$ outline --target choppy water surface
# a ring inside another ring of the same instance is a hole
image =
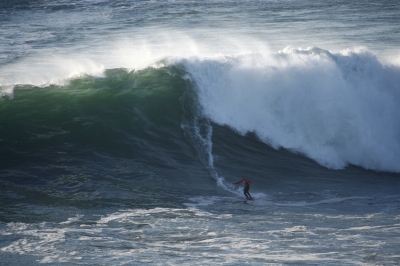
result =
[[[399,3],[368,1],[182,1],[24,1],[3,1],[0,9],[0,265],[288,265],[396,265],[400,263],[400,163],[400,118]],[[245,204],[242,188],[233,185],[242,175],[252,180],[251,194],[257,198]]]

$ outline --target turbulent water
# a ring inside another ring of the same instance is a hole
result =
[[[400,40],[400,4],[395,1],[163,1],[97,0],[72,1],[54,0],[8,0],[0,4],[0,265],[396,265],[400,263]],[[252,180],[251,193],[256,199],[246,203],[241,187],[233,185],[242,175]]]

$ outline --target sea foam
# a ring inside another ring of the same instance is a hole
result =
[[[306,155],[327,168],[340,169],[352,164],[375,170],[400,172],[400,140],[400,68],[396,66],[388,66],[381,63],[376,56],[362,49],[341,51],[335,53],[317,48],[299,49],[287,48],[276,53],[250,53],[227,56],[219,56],[203,58],[195,58],[184,60],[185,67],[196,84],[202,115],[215,123],[228,126],[242,135],[252,132],[256,134],[260,140],[278,149],[282,147]]]

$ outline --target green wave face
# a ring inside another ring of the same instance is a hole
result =
[[[183,113],[180,100],[183,94],[192,85],[187,81],[181,78],[181,74],[175,67],[166,67],[158,69],[150,68],[138,72],[121,69],[106,70],[104,77],[98,78],[84,76],[70,80],[68,85],[60,86],[52,85],[40,88],[27,85],[20,85],[15,87],[13,100],[5,97],[0,104],[0,133],[2,150],[10,150],[29,151],[56,146],[63,148],[75,145],[118,153],[129,152],[139,139],[154,138],[162,131],[166,131],[170,134],[179,129],[181,117]],[[161,145],[165,138],[159,139]]]

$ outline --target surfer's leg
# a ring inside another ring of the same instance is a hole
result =
[[[247,198],[252,198],[249,192],[249,187],[245,187],[244,190],[244,194],[246,197]]]

